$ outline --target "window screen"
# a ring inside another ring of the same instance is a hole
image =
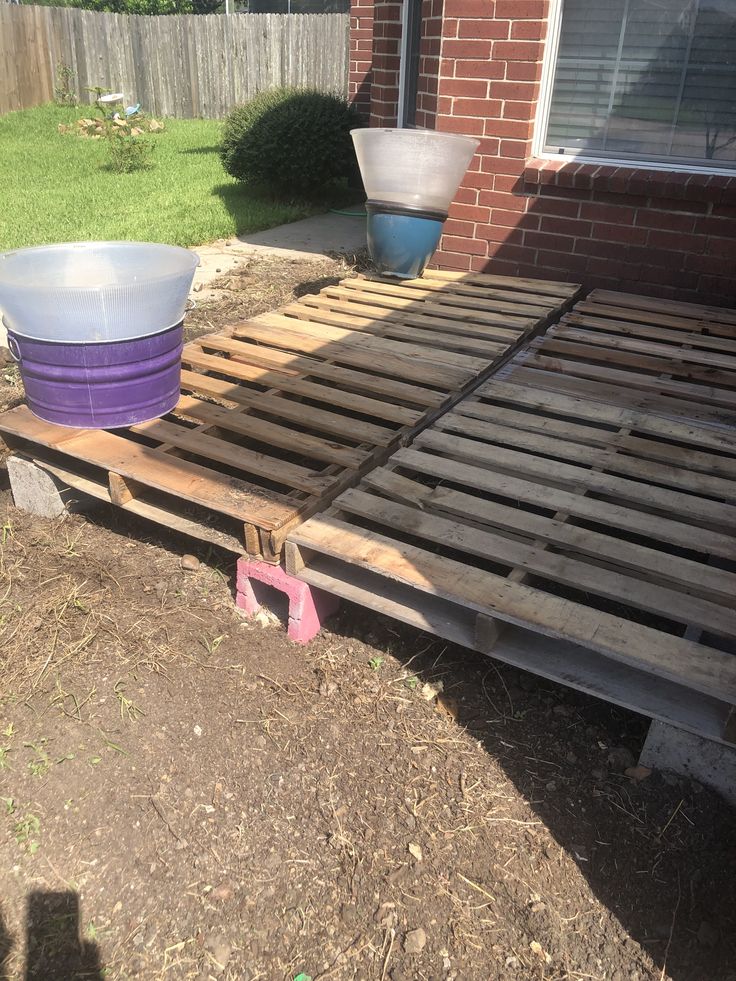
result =
[[[563,0],[562,20],[545,143],[546,151],[609,156],[619,159],[667,160],[718,167],[736,167],[736,0]]]

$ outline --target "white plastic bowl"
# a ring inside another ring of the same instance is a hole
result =
[[[167,329],[183,319],[195,270],[200,261],[197,255],[180,247],[148,243],[115,241],[70,243],[29,248],[0,254],[0,305],[7,328],[33,339],[70,343],[131,340]]]
[[[411,206],[432,211],[447,211],[479,143],[474,137],[429,130],[393,128],[355,129],[351,132],[368,200]]]

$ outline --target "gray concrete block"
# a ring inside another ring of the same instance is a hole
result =
[[[13,454],[6,460],[14,504],[19,509],[43,518],[55,518],[69,511],[85,511],[99,503],[64,485],[31,459],[20,454]]]
[[[655,720],[651,724],[640,758],[640,763],[653,769],[668,771],[691,778],[717,792],[732,805],[736,806],[736,748],[715,742]]]

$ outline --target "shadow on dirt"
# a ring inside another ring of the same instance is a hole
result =
[[[649,719],[379,616],[345,603],[340,614],[329,621],[328,628],[348,642],[357,639],[391,652],[421,684],[442,682],[444,707],[503,769],[562,848],[572,856],[598,900],[616,916],[630,937],[622,946],[619,964],[612,946],[591,944],[593,910],[575,912],[568,940],[580,931],[579,959],[591,969],[587,977],[630,978],[630,944],[640,944],[664,976],[675,981],[735,981],[733,939],[736,934],[736,885],[732,873],[736,859],[732,810],[721,799],[691,780],[655,773],[639,784],[620,772],[636,760],[647,732]],[[528,919],[527,929],[533,936],[554,935],[559,927],[539,903],[518,912]],[[530,828],[527,881],[542,890],[546,872],[537,865],[539,847]],[[498,880],[493,856],[477,853],[475,870],[482,882]],[[570,888],[553,856],[548,856],[554,865],[558,900]]]
[[[98,945],[90,940],[83,938],[78,894],[72,891],[45,892],[35,891],[29,894],[27,902],[24,950],[26,961],[23,981],[104,981]],[[11,981],[10,960],[15,943],[0,917],[0,981]]]
[[[0,981],[10,981],[8,961],[13,948],[13,940],[6,928],[1,913],[0,915]]]

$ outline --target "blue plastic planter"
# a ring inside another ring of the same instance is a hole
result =
[[[436,249],[440,239],[446,214],[439,212],[420,211],[387,203],[368,201],[366,205],[367,216],[367,241],[370,254],[380,274],[403,279],[417,278],[421,275]]]

